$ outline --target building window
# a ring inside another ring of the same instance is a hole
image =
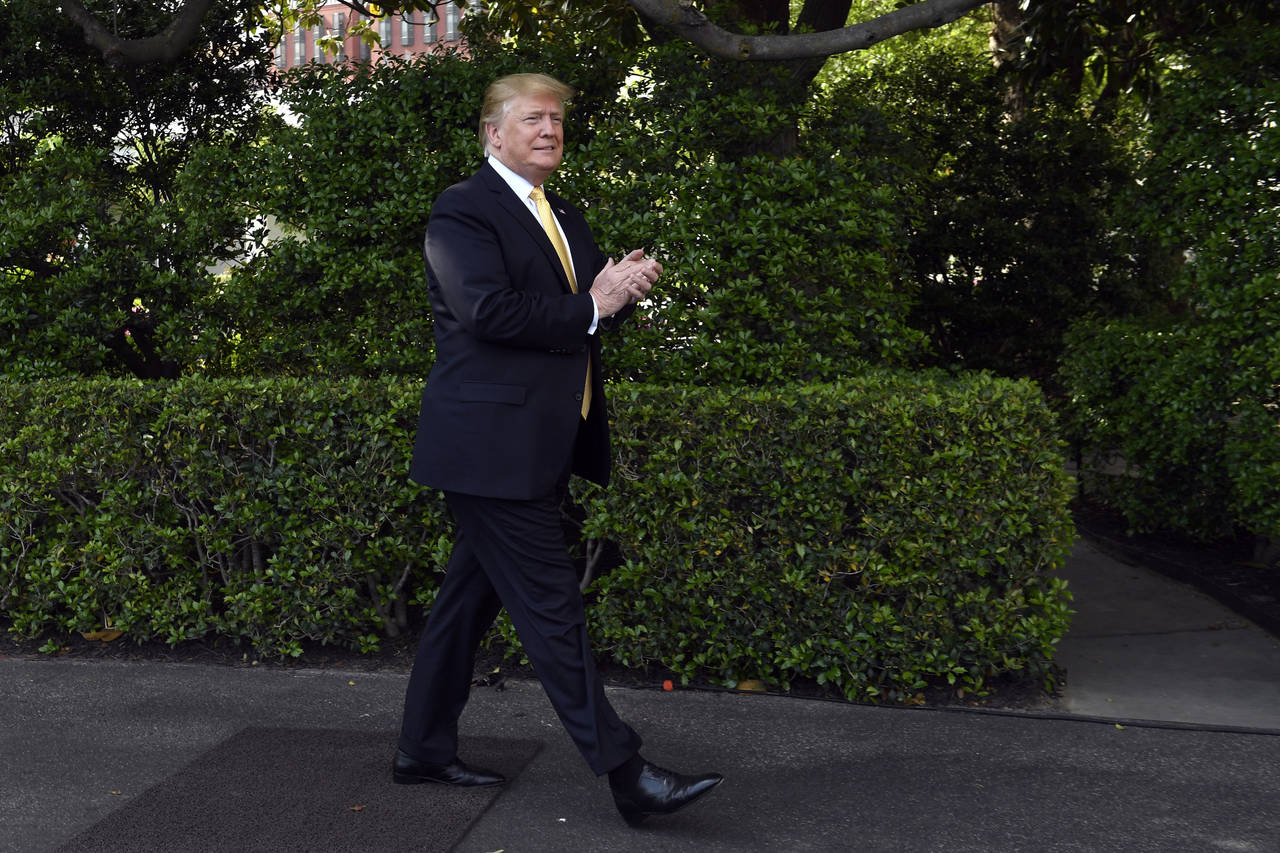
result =
[[[358,43],[358,54],[360,62],[370,62],[372,57],[371,44],[363,33],[359,38]],[[365,24],[369,20],[368,16],[362,14],[360,17],[361,22]]]
[[[389,51],[392,46],[393,38],[393,32],[391,16],[387,14],[379,20],[379,32],[380,46],[385,50]]]
[[[319,63],[326,63],[326,58],[325,53],[320,44],[320,39],[324,38],[324,19],[321,15],[320,24],[314,28],[314,60]]]
[[[340,13],[334,13],[334,34],[338,42],[338,50],[335,61],[344,63],[347,59],[346,44],[346,14]]]
[[[445,5],[446,33],[444,38],[448,41],[455,41],[458,37],[457,29],[458,19],[458,8],[452,0],[450,0]]]
[[[282,68],[286,67],[287,63],[287,49],[286,40],[282,38],[276,45],[275,54],[275,63],[277,67]]]
[[[296,29],[294,35],[294,65],[303,65],[306,61],[306,33],[305,28],[300,25]]]
[[[412,46],[415,41],[415,30],[417,13],[412,11],[407,11],[402,14],[401,25],[401,34],[400,41],[402,47]]]
[[[425,44],[432,44],[436,42],[438,37],[438,28],[439,18],[437,13],[433,10],[429,21],[426,26],[424,41]]]

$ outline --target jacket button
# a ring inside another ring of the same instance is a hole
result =
[[[583,398],[583,394],[580,392],[575,394],[575,400],[579,402],[581,402]]]

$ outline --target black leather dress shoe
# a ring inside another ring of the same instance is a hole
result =
[[[723,781],[722,775],[715,773],[696,775],[683,775],[661,768],[646,761],[638,779],[631,785],[611,785],[612,794],[618,810],[629,825],[635,826],[651,815],[669,814],[691,803]]]
[[[417,760],[398,749],[393,762],[393,781],[398,784],[414,784],[430,782],[461,787],[490,787],[504,784],[506,780],[502,775],[491,771],[469,767],[457,759],[447,764],[428,764]]]

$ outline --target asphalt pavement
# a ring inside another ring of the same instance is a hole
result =
[[[610,700],[646,740],[645,756],[679,771],[721,771],[727,780],[702,801],[678,814],[629,829],[612,807],[607,785],[587,771],[535,681],[514,680],[475,689],[461,726],[463,754],[510,756],[511,782],[488,800],[441,805],[439,788],[391,786],[389,769],[407,674],[34,657],[0,657],[0,853],[67,850],[110,851],[284,850],[549,851],[1057,851],[1280,851],[1280,641],[1188,586],[1114,559],[1081,540],[1063,571],[1076,597],[1076,616],[1058,657],[1068,673],[1064,694],[1030,709],[892,708],[744,693],[610,688]],[[332,743],[355,744],[370,777],[353,783],[342,769],[323,770]],[[435,807],[459,818],[443,839],[413,831],[408,818]],[[228,754],[253,796],[227,804]],[[356,784],[350,803],[320,796],[337,784]],[[315,764],[296,763],[306,750],[322,752]]]

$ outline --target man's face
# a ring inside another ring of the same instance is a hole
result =
[[[486,125],[490,152],[510,169],[537,187],[559,166],[563,153],[563,106],[557,98],[548,94],[528,96],[519,96],[512,100],[499,125]]]

